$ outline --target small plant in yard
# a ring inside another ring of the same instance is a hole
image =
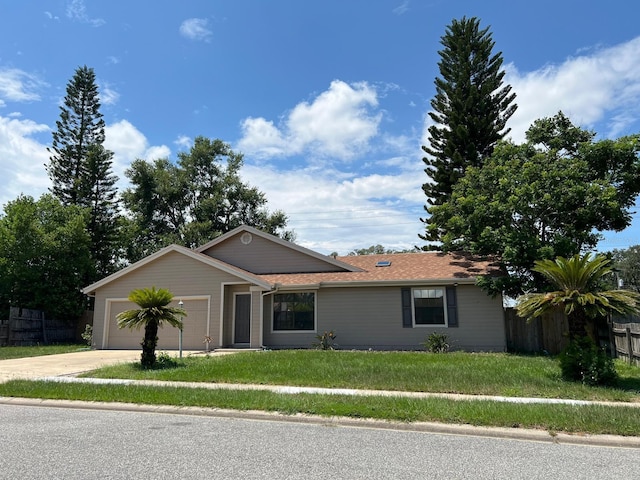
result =
[[[213,341],[213,339],[211,336],[207,335],[204,338],[203,342],[205,345],[205,351],[208,352],[210,351],[210,345]]]
[[[160,352],[157,356],[156,361],[152,368],[157,370],[162,369],[174,368],[179,365],[178,361],[175,357],[171,357],[168,353],[164,352]]]
[[[588,385],[614,385],[618,377],[613,360],[607,355],[605,350],[600,348],[588,337],[580,337],[571,341],[565,350],[559,356],[560,365],[563,378],[567,380],[578,381]]]
[[[317,342],[312,345],[321,350],[334,350],[337,345],[334,342],[336,335],[333,331],[325,331],[320,335],[316,335]]]
[[[81,337],[87,344],[90,348],[92,345],[92,337],[93,335],[92,330],[92,326],[86,323],[85,328],[83,333],[81,333]]]
[[[450,347],[449,338],[447,334],[443,333],[433,332],[428,336],[426,340],[423,344],[425,348],[428,352],[435,353],[444,353],[448,352]]]

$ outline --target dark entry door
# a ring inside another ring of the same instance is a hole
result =
[[[238,344],[245,343],[250,343],[250,322],[251,300],[251,294],[236,294],[235,297],[234,333],[234,343]]]

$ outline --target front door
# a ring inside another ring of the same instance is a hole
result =
[[[250,343],[250,325],[251,303],[251,294],[235,294],[234,319],[234,344],[246,344]]]

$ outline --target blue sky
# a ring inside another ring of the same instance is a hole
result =
[[[213,0],[151,1],[31,0],[27,2],[0,0],[0,205],[22,193],[38,196],[49,188],[47,150],[67,83],[78,66],[88,65],[96,71],[107,129],[106,147],[115,152],[114,170],[126,188],[125,170],[133,159],[175,158],[198,135],[222,139],[246,156],[241,177],[267,194],[270,209],[284,209],[300,244],[324,253],[344,253],[374,244],[403,249],[419,244],[425,198],[420,187],[426,180],[421,159],[437,66],[440,37],[453,18],[476,16],[492,30],[497,50],[503,52],[508,82],[515,88],[519,109],[510,122],[513,140],[520,141],[531,121],[563,110],[574,122],[596,131],[600,139],[640,132],[640,5],[627,0],[514,2],[485,0],[309,0]],[[635,213],[633,226],[623,232],[608,233],[598,248],[608,250],[640,243],[640,216]]]

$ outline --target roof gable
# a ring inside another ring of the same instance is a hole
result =
[[[359,271],[357,267],[292,243],[248,226],[241,226],[209,242],[196,250],[196,251],[256,274],[299,273],[338,272]]]
[[[160,250],[129,266],[82,289],[82,293],[89,295],[93,293],[99,288],[104,286],[167,255],[172,252],[176,252],[203,263],[207,265],[235,276],[245,281],[262,287],[266,289],[270,288],[270,285],[262,279],[252,274],[233,265],[227,264],[219,260],[199,253],[185,247],[173,244]]]

